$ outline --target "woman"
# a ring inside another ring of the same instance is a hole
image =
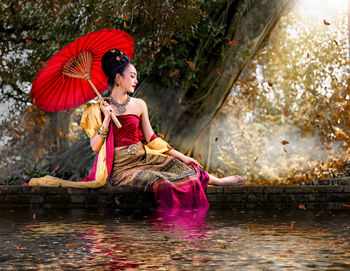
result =
[[[113,88],[107,106],[92,105],[83,113],[81,124],[89,137],[92,150],[98,152],[92,169],[87,177],[78,182],[69,181],[50,176],[30,179],[29,186],[56,186],[86,188],[96,188],[104,186],[107,181],[114,186],[126,186],[153,192],[158,203],[163,207],[205,207],[209,205],[204,191],[208,184],[219,185],[244,185],[244,180],[239,176],[232,176],[219,179],[203,171],[201,165],[194,159],[175,150],[166,142],[155,135],[149,121],[147,106],[143,100],[138,98],[131,98],[127,93],[133,93],[137,83],[137,71],[125,54],[117,49],[112,49],[104,54],[102,58],[102,68],[108,79],[108,84]],[[119,130],[111,120],[111,114],[115,114],[122,126]]]
[[[108,179],[111,184],[117,186],[128,186],[154,192],[157,201],[163,206],[192,206],[207,204],[204,190],[208,184],[219,185],[244,185],[244,180],[239,176],[232,176],[219,179],[203,171],[201,166],[196,160],[173,149],[167,143],[156,136],[151,126],[148,115],[147,105],[142,99],[129,97],[127,93],[133,93],[138,82],[136,69],[125,54],[117,49],[112,49],[104,54],[102,61],[102,68],[107,77],[112,90],[109,100],[109,105],[100,107],[103,114],[103,122],[97,133],[90,138],[90,143],[93,151],[98,152],[109,134],[109,129],[113,129],[114,143],[114,158],[112,171]],[[162,141],[162,154],[152,154],[141,143],[142,137],[149,145],[154,141]],[[119,130],[111,120],[111,114],[115,114],[123,126]]]

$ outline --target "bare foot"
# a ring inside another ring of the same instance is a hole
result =
[[[221,178],[214,178],[216,179],[212,181],[212,184],[216,185],[225,186],[241,186],[245,184],[245,183],[244,179],[241,176],[235,175],[233,176],[232,176]]]

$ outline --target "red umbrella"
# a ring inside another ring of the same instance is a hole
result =
[[[72,108],[81,105],[97,96],[102,97],[99,95],[109,88],[106,77],[102,69],[101,59],[105,52],[111,49],[118,49],[123,52],[131,59],[134,52],[134,45],[131,36],[124,31],[112,29],[104,29],[99,31],[93,32],[79,38],[69,44],[57,53],[48,61],[46,66],[42,69],[36,77],[32,85],[31,94],[31,99],[36,106],[47,111],[58,111]]]

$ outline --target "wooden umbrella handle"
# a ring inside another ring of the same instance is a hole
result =
[[[99,101],[105,105],[107,105],[107,103],[105,102],[100,94],[90,79],[87,79],[87,80],[90,84],[95,93],[98,97]],[[115,115],[112,113],[110,113],[112,119],[115,124],[118,128],[121,128],[122,126]]]

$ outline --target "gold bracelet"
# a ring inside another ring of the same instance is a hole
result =
[[[103,138],[107,138],[108,134],[108,131],[110,130],[104,131],[100,128],[97,130],[98,135],[102,137]]]

